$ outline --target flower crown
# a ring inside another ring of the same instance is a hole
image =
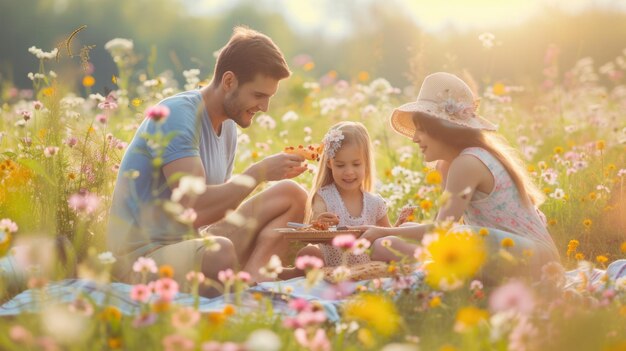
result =
[[[324,150],[327,154],[330,159],[334,158],[337,151],[341,146],[344,136],[341,131],[342,130],[336,129],[332,129],[324,136],[323,140],[324,146]]]

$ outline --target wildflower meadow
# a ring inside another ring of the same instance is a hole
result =
[[[0,349],[97,350],[509,350],[626,350],[626,278],[613,279],[608,265],[626,256],[626,48],[609,62],[596,62],[592,57],[583,57],[569,67],[560,66],[558,46],[545,47],[541,80],[520,82],[477,76],[468,71],[456,72],[472,83],[480,99],[480,113],[498,125],[500,131],[521,154],[533,178],[548,198],[541,208],[561,256],[561,263],[543,266],[541,280],[515,278],[486,283],[478,273],[485,264],[515,267],[534,253],[512,254],[513,241],[502,240],[499,255],[487,256],[483,238],[489,230],[444,235],[450,223],[440,223],[422,241],[415,255],[386,266],[386,277],[357,282],[345,280],[346,272],[336,268],[334,283],[324,282],[320,262],[299,260],[294,263],[308,272],[300,288],[278,280],[265,291],[250,283],[249,272],[226,270],[214,281],[196,272],[188,272],[185,287],[172,279],[172,268],[142,257],[132,268],[143,280],[135,285],[124,285],[111,278],[110,269],[116,259],[107,249],[104,241],[112,193],[121,158],[143,118],[168,118],[168,112],[154,107],[163,98],[208,83],[212,72],[186,67],[180,80],[168,70],[159,73],[150,64],[150,54],[134,46],[133,38],[109,38],[102,44],[117,66],[105,91],[95,91],[94,65],[89,58],[89,45],[69,56],[67,47],[29,49],[32,88],[22,89],[5,80],[0,87],[0,256],[4,262],[0,277]],[[398,87],[366,70],[348,77],[331,70],[320,76],[311,71],[316,62],[305,54],[289,60],[293,75],[282,84],[267,113],[256,114],[251,128],[239,129],[235,173],[266,156],[283,151],[286,147],[319,143],[330,126],[342,120],[360,121],[367,127],[374,143],[377,173],[376,189],[387,201],[392,223],[405,206],[415,206],[410,221],[429,222],[446,199],[441,176],[430,164],[423,162],[418,148],[407,139],[395,136],[388,123],[392,108],[415,98],[418,87]],[[169,213],[193,232],[195,214],[173,205]],[[335,243],[347,252],[368,252],[368,244],[348,239]],[[324,283],[326,296],[320,301],[298,298],[292,293],[314,291]],[[200,284],[215,286],[224,295],[211,300],[197,296]],[[273,258],[263,270],[271,280],[282,267],[295,264]],[[294,180],[309,189],[317,163],[307,160],[309,170]],[[149,142],[167,146],[168,135],[156,135]],[[75,67],[72,74],[56,69],[62,65]],[[247,218],[230,218],[234,224],[245,225]],[[194,191],[193,179],[189,179],[184,191]],[[209,237],[205,244],[219,248]]]

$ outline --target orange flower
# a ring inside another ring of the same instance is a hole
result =
[[[159,267],[159,275],[160,277],[173,278],[174,274],[174,269],[169,265],[163,265]]]
[[[83,86],[87,87],[88,88],[92,87],[95,83],[95,79],[93,76],[89,75],[88,75],[84,77],[82,81]]]
[[[234,306],[230,305],[231,304],[226,304],[224,308],[223,309],[222,313],[226,316],[230,316],[235,314],[236,310],[235,310]]]
[[[509,248],[515,246],[515,244],[514,240],[508,237],[506,238],[504,238],[501,242],[501,246],[504,248]]]
[[[358,80],[362,82],[368,81],[370,78],[370,76],[368,72],[364,71],[360,71],[358,74]]]

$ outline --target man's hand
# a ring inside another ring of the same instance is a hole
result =
[[[259,181],[273,181],[294,178],[307,170],[306,165],[303,165],[304,159],[302,156],[293,154],[279,153],[267,157],[256,163],[251,168],[252,176],[256,178]]]

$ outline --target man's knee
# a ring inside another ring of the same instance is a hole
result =
[[[291,200],[295,203],[300,204],[304,204],[307,198],[307,194],[305,190],[299,184],[292,180],[282,180],[274,185],[271,189],[275,191],[279,194]]]
[[[234,268],[237,264],[237,257],[234,245],[228,238],[222,237],[216,237],[215,242],[219,245],[219,249],[214,251],[205,247],[202,256],[202,261],[203,271],[209,270],[214,272],[216,269],[223,270],[229,268]],[[206,274],[210,272],[203,272]]]

